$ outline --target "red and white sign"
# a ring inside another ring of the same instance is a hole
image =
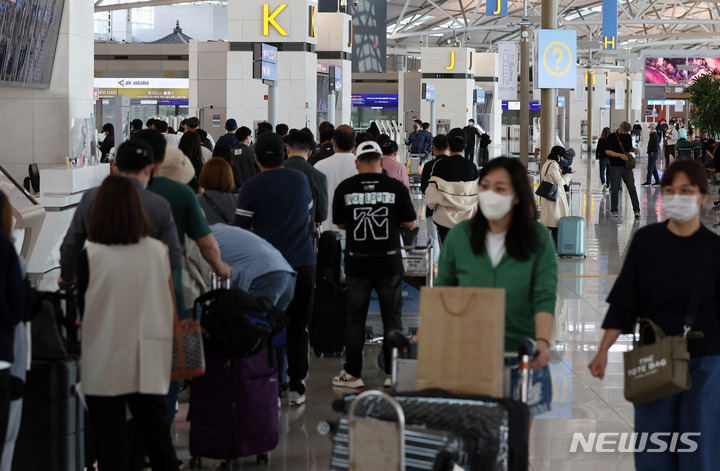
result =
[[[99,98],[99,89],[98,87],[94,87],[93,92],[93,98],[94,100],[98,100]]]
[[[308,109],[309,109],[309,104],[307,101],[305,104],[305,108]]]
[[[269,96],[268,95],[264,95],[264,100],[267,101],[269,100]]]

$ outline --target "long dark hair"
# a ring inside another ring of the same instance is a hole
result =
[[[503,169],[508,172],[518,202],[512,209],[512,220],[506,236],[506,250],[509,256],[521,261],[527,261],[538,244],[535,228],[535,222],[537,218],[537,212],[526,169],[518,160],[505,157],[500,157],[491,160],[483,166],[479,176],[479,183],[492,171],[499,169]],[[471,236],[471,246],[474,253],[480,256],[485,250],[486,237],[489,227],[489,222],[479,210],[470,222]]]
[[[197,132],[189,131],[184,133],[179,142],[178,147],[191,161],[202,162],[202,147],[200,135]]]

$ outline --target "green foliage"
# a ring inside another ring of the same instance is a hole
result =
[[[690,102],[691,106],[691,114],[694,126],[700,130],[716,136],[720,134],[720,72],[715,71],[695,79],[692,84],[686,88],[686,91],[691,94]]]

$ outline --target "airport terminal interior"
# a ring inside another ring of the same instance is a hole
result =
[[[374,128],[399,145],[397,158],[409,175],[411,200],[418,215],[417,247],[435,247],[420,284],[402,284],[404,333],[411,335],[420,323],[420,285],[431,285],[440,249],[433,230],[428,232],[427,205],[420,187],[421,166],[433,158],[407,141],[417,122],[435,137],[461,127],[478,133],[470,159],[480,168],[494,158],[511,157],[525,165],[533,192],[542,181],[541,168],[556,145],[572,151],[567,215],[585,220],[584,250],[576,256],[558,256],[557,302],[550,342],[551,410],[533,417],[529,443],[530,471],[628,471],[636,468],[633,454],[572,446],[577,435],[626,434],[634,432],[634,405],[625,399],[623,354],[633,348],[633,336],[622,334],[610,349],[605,379],[594,378],[588,368],[601,342],[609,295],[623,266],[629,245],[637,229],[666,220],[661,186],[646,184],[649,136],[656,126],[669,125],[705,146],[720,133],[720,124],[700,101],[709,96],[720,104],[720,12],[716,2],[621,0],[213,0],[0,0],[0,108],[7,115],[0,137],[0,185],[13,207],[15,246],[27,263],[28,280],[40,291],[56,291],[60,274],[60,248],[84,193],[104,182],[119,146],[152,119],[166,122],[175,132],[192,117],[213,141],[245,125],[254,143],[262,122],[309,130],[320,145],[320,124],[349,125],[359,132]],[[286,391],[279,400],[279,440],[262,464],[252,455],[227,460],[193,456],[190,450],[189,386],[180,390],[171,436],[183,469],[349,470],[332,460],[334,424],[343,416],[332,404],[353,390],[332,386],[333,379],[343,367],[343,357],[315,355],[311,348],[305,402],[291,405]],[[601,179],[595,152],[603,129],[617,130],[624,122],[632,124],[638,163],[632,172],[640,204],[639,213],[633,209],[627,186],[619,195],[618,214],[611,214],[611,193]],[[385,373],[377,364],[383,338],[377,297],[370,306],[369,330],[363,354],[365,391],[384,389]],[[702,225],[720,234],[719,180],[709,171],[710,196],[699,212]],[[80,454],[67,466],[63,452],[52,451],[53,471],[82,471]],[[658,142],[657,170],[662,179],[673,144]],[[5,452],[0,471],[23,471],[41,468],[6,461]],[[705,152],[697,151],[687,159],[705,161]],[[28,457],[28,444],[16,448]],[[71,401],[82,401],[73,391]]]

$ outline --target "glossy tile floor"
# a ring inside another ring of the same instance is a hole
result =
[[[632,454],[570,452],[573,432],[631,432],[633,425],[633,408],[623,397],[622,354],[630,345],[630,339],[622,335],[610,352],[607,376],[602,382],[590,376],[587,367],[594,355],[602,334],[601,324],[606,310],[605,300],[622,265],[626,249],[633,232],[644,225],[662,220],[660,187],[640,187],[645,175],[646,159],[641,157],[634,173],[642,210],[642,218],[635,222],[627,190],[621,192],[620,218],[613,220],[610,215],[610,195],[601,191],[597,163],[593,155],[588,169],[588,157],[577,155],[574,164],[574,181],[582,183],[572,194],[572,214],[587,220],[587,259],[558,259],[560,276],[551,368],[553,379],[553,410],[537,418],[531,433],[531,468],[536,471],[582,470],[624,471],[634,469]],[[267,470],[328,470],[331,445],[330,437],[318,433],[318,424],[339,417],[331,408],[331,402],[343,394],[330,386],[331,379],[342,367],[342,360],[335,358],[317,358],[311,354],[307,401],[303,406],[290,408],[285,402],[281,410],[280,443],[272,453]],[[367,388],[379,387],[385,377],[375,366],[377,347],[366,349],[364,378]],[[184,421],[186,404],[182,404],[175,426],[175,436],[180,457],[187,463],[189,424]],[[711,210],[711,201],[701,214],[703,221],[709,225],[718,224],[718,213]],[[253,457],[238,461],[238,469],[259,469]],[[202,469],[214,469],[218,461],[204,460]],[[569,147],[580,149],[581,144],[572,142]]]

